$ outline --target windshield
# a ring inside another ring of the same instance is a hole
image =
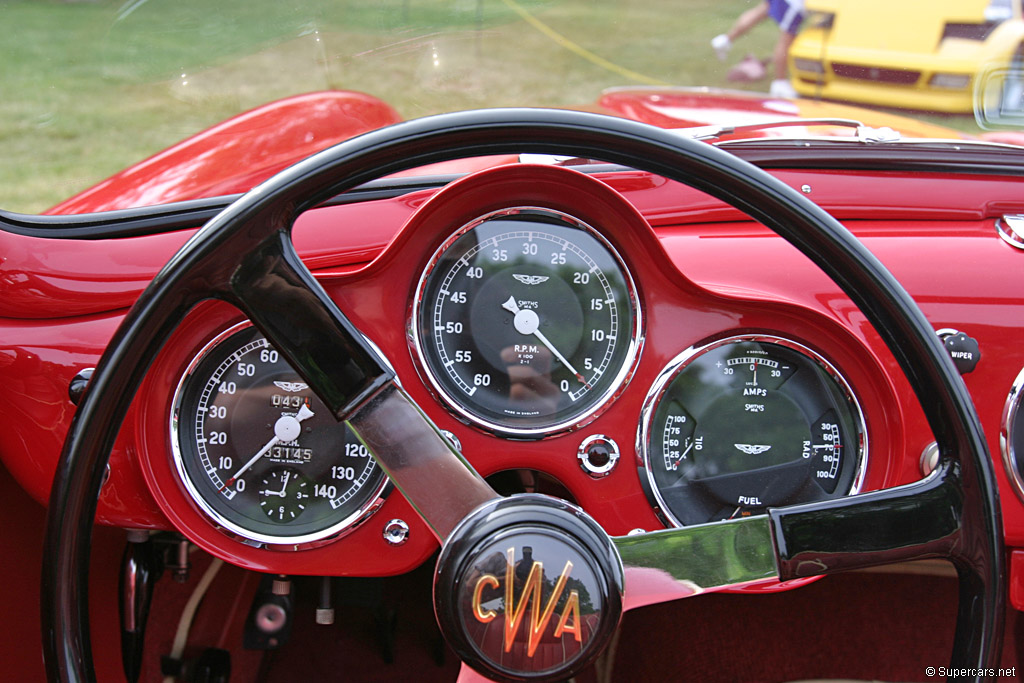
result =
[[[1012,64],[1021,40],[1019,8],[1007,0],[953,0],[891,4],[877,0],[807,0],[807,5],[741,0],[288,0],[4,0],[0,5],[3,98],[0,102],[0,208],[37,213],[172,145],[240,113],[289,96],[323,91],[356,91],[381,102],[367,126],[447,111],[496,106],[572,107],[651,119],[665,126],[756,121],[766,117],[823,116],[865,117],[838,104],[852,102],[889,113],[906,103],[913,118],[969,134],[982,133],[969,106],[978,70],[988,63]],[[653,88],[702,87],[773,94],[755,106],[704,102],[701,116],[680,113],[681,105],[654,107]],[[246,144],[254,130],[225,129],[217,145]],[[647,99],[607,97],[611,88],[645,89]],[[213,183],[195,191],[204,197],[220,193],[224,186]],[[163,201],[158,193],[132,198],[131,205]],[[860,88],[832,89],[844,77]],[[877,120],[896,127],[908,125],[887,116]],[[916,134],[939,135],[938,129],[918,128]],[[777,74],[780,48],[785,79]],[[874,50],[863,64],[853,57]],[[961,100],[947,107],[940,98]]]

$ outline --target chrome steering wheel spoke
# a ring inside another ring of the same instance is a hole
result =
[[[942,557],[957,561],[961,550],[955,547],[960,537],[963,502],[957,492],[955,468],[946,460],[934,474],[914,484],[828,501],[770,509],[768,514],[612,538],[626,570],[626,610],[730,587],[737,587],[770,579],[784,581],[899,562]]]
[[[298,257],[287,231],[280,230],[247,253],[228,283],[232,298],[339,419],[347,419],[348,424],[441,542],[471,510],[498,495],[452,447],[427,417],[394,382],[394,372],[356,330]]]
[[[612,538],[622,560],[625,574],[625,611],[645,606],[689,597],[717,589],[740,586],[779,577],[769,517],[764,515]]]

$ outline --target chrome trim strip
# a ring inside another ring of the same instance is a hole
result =
[[[833,118],[810,118],[804,119],[794,118],[792,119],[768,120],[751,123],[700,126],[674,129],[678,134],[698,140],[706,140],[726,135],[773,128],[788,127],[818,127],[825,126],[844,127],[856,129],[858,136],[862,130],[871,131],[876,130],[867,127],[861,122],[853,119]]]
[[[1020,146],[983,140],[932,138],[901,138],[897,140],[886,141],[885,145],[909,148],[930,146],[953,152],[975,149],[983,149],[1012,151],[1018,156],[1022,151]],[[854,143],[861,147],[866,144],[865,140],[856,136],[817,136],[795,137],[789,138],[780,136],[767,139],[771,144],[784,143],[794,143],[801,144],[813,141],[850,144]],[[766,143],[766,137],[729,140],[713,143],[719,147],[733,153],[734,150]]]

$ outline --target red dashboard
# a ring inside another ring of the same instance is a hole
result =
[[[862,471],[850,475],[865,492],[921,479],[922,454],[934,439],[896,361],[847,296],[800,253],[771,232],[703,193],[644,173],[612,170],[590,174],[555,166],[511,165],[485,170],[449,184],[370,201],[331,205],[306,212],[295,225],[295,247],[328,293],[392,364],[404,389],[440,428],[455,435],[467,460],[485,477],[512,470],[526,490],[549,491],[578,503],[612,535],[663,528],[674,516],[662,514],[649,477],[651,439],[641,437],[653,386],[680,353],[728,338],[761,336],[791,342],[820,358],[843,378],[862,414]],[[413,311],[418,285],[434,254],[460,228],[497,211],[524,206],[565,215],[591,227],[618,256],[634,284],[637,349],[618,382],[586,414],[564,426],[525,438],[484,427],[451,407],[415,348]],[[1000,456],[1003,411],[1024,360],[1018,339],[1024,324],[1024,300],[1012,288],[1024,255],[997,235],[996,219],[1024,210],[1019,179],[996,176],[790,170],[775,173],[847,225],[907,288],[936,330],[956,329],[978,340],[982,359],[965,378],[996,460],[1007,546],[1024,548],[1024,508]],[[129,304],[192,230],[96,241],[51,240],[7,233],[0,235],[0,373],[2,377],[0,455],[15,478],[37,500],[46,501],[61,445],[74,411],[68,389],[77,373],[94,366]],[[98,520],[124,528],[175,529],[209,552],[243,567],[284,574],[389,575],[413,569],[437,549],[436,540],[397,491],[351,528],[300,551],[286,543],[262,544],[227,533],[195,502],[174,462],[170,425],[177,385],[205,345],[243,318],[231,305],[210,301],[193,310],[162,351],[135,400],[110,461],[110,474],[99,499]],[[615,444],[619,457],[605,473],[581,466],[581,444],[597,435]],[[396,518],[410,526],[406,543],[389,543],[382,531]]]

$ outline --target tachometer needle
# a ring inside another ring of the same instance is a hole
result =
[[[295,440],[301,433],[300,423],[314,415],[313,411],[306,405],[302,405],[295,416],[283,415],[277,420],[274,426],[275,436],[236,472],[229,478],[218,491],[222,492],[234,484],[241,475],[245,472],[270,450],[273,446],[280,442],[287,442]]]
[[[521,309],[512,295],[502,304],[502,308],[514,314],[514,327],[520,333],[526,335],[532,335],[542,342],[547,349],[571,372],[580,383],[586,384],[585,378],[572,365],[551,343],[539,329],[539,317],[536,312],[530,309]]]

